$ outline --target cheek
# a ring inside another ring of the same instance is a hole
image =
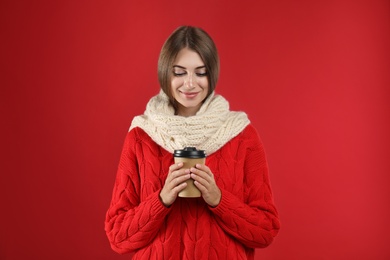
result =
[[[208,88],[209,86],[207,77],[203,77],[205,78],[198,79],[198,85],[202,86],[204,88]]]
[[[175,89],[183,85],[183,80],[180,78],[173,78],[171,81],[171,88],[174,89]]]

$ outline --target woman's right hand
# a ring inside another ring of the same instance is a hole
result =
[[[163,188],[162,189],[160,193],[160,198],[163,204],[167,207],[171,206],[176,199],[179,192],[184,189],[187,185],[185,181],[189,179],[190,179],[190,170],[188,169],[180,169],[183,167],[183,163],[176,163],[178,164],[174,164],[169,167],[169,171]]]

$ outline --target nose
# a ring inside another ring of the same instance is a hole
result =
[[[193,80],[194,74],[190,72],[189,74],[188,72],[188,76],[185,79],[184,83],[185,87],[189,88],[190,89],[194,88],[194,78]]]

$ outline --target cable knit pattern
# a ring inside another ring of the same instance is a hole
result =
[[[235,112],[229,110],[229,104],[222,96],[212,93],[205,101],[200,109],[195,116],[185,117],[175,115],[174,108],[169,104],[169,100],[166,94],[162,90],[160,93],[151,99],[147,105],[144,115],[138,116],[133,119],[130,130],[136,127],[140,127],[158,144],[173,154],[175,149],[181,149],[187,146],[195,147],[198,149],[205,150],[207,154],[213,153],[242,131],[250,122],[247,116],[244,112]]]
[[[134,127],[127,134],[120,160],[111,203],[106,215],[105,229],[112,248],[119,253],[134,253],[133,259],[169,259],[176,260],[183,259],[194,260],[254,259],[254,248],[269,246],[280,228],[278,214],[273,202],[268,173],[268,168],[263,147],[255,128],[251,124],[206,158],[206,163],[210,168],[222,193],[220,204],[214,208],[209,207],[202,198],[179,198],[167,209],[158,198],[165,181],[169,166],[173,164],[173,155],[158,144],[142,128]]]

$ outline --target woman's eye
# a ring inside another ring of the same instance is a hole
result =
[[[173,71],[173,75],[177,77],[179,77],[187,75],[187,72],[183,71],[184,72]],[[195,73],[196,76],[201,77],[207,76],[207,72],[198,72],[200,73]]]
[[[173,72],[174,76],[182,76],[186,75],[186,72]]]

